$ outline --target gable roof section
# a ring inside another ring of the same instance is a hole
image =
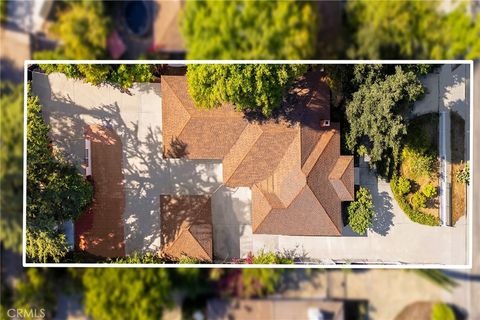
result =
[[[162,76],[161,80],[162,106],[164,153],[170,157],[183,157],[193,159],[221,159],[225,156],[235,143],[247,125],[241,114],[235,111],[233,105],[224,105],[219,108],[208,110],[203,110],[196,108],[192,99],[188,93],[186,78],[185,76]],[[180,155],[175,156],[175,143],[181,144],[185,146],[185,151]]]
[[[209,196],[199,195],[186,195],[180,196],[164,195],[160,195],[161,231],[162,253],[173,258],[179,258],[185,256],[202,260],[212,261],[213,257],[212,251],[213,251],[211,207],[211,200]]]

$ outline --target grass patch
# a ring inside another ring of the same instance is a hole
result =
[[[451,125],[452,167],[452,178],[451,182],[452,200],[451,209],[452,207],[452,224],[454,225],[466,212],[466,188],[465,184],[457,181],[456,176],[457,172],[463,169],[465,165],[465,122],[463,118],[455,112],[451,112]]]

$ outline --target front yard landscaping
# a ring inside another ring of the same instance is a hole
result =
[[[438,193],[439,179],[438,174],[439,170],[438,153],[438,114],[426,114],[411,121],[408,127],[406,142],[402,152],[399,176],[394,176],[391,181],[392,190],[398,203],[409,217],[414,221],[422,224],[431,225],[439,225],[439,202]]]
[[[451,116],[451,125],[452,167],[452,177],[451,184],[452,198],[452,222],[453,226],[466,212],[466,187],[465,183],[458,180],[457,177],[458,173],[464,169],[466,165],[464,161],[465,159],[465,120],[458,114],[452,111]]]

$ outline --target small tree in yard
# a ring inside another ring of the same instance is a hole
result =
[[[359,234],[364,234],[370,226],[375,213],[373,209],[373,202],[372,197],[369,190],[361,186],[356,195],[357,200],[351,203],[350,204],[347,210],[348,212],[348,216],[349,224],[353,231]]]
[[[437,188],[432,184],[430,183],[426,185],[423,191],[423,193],[426,197],[430,199],[431,198],[435,197],[437,194]]]
[[[416,209],[425,208],[426,206],[427,199],[424,194],[419,191],[416,191],[411,200],[413,208]]]
[[[398,190],[399,191],[401,195],[405,195],[409,193],[411,189],[411,185],[410,180],[404,177],[400,177],[398,180],[397,184]]]

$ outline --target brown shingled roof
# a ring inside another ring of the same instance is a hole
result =
[[[186,195],[182,196],[160,195],[162,253],[173,258],[180,258],[184,256],[205,261],[212,261],[213,255],[211,206],[211,200],[209,196],[199,195]]]
[[[225,185],[232,187],[248,186],[252,188],[252,227],[254,233],[294,235],[341,235],[343,224],[341,214],[341,202],[353,200],[354,187],[353,176],[353,156],[340,156],[340,132],[338,123],[330,123],[330,92],[320,73],[315,71],[306,74],[310,95],[296,106],[295,115],[298,119],[295,123],[267,121],[261,124],[247,122],[240,112],[236,112],[233,106],[226,105],[214,110],[198,110],[188,94],[186,78],[182,76],[162,76],[163,130],[166,154],[169,157],[171,148],[166,141],[180,140],[185,146],[186,151],[184,156],[194,159],[223,159],[223,178]]]

